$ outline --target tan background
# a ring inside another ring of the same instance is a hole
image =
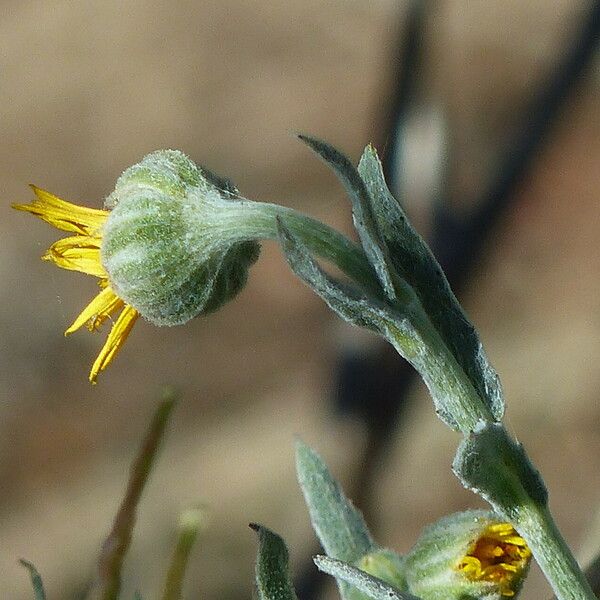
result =
[[[391,57],[403,22],[401,2],[306,1],[50,2],[5,0],[0,9],[0,133],[3,247],[0,274],[0,598],[31,598],[27,576],[15,561],[24,555],[43,572],[50,598],[72,598],[91,572],[100,542],[107,531],[128,475],[126,471],[164,383],[177,385],[183,393],[159,463],[140,508],[140,518],[126,567],[128,599],[137,586],[147,599],[156,598],[171,549],[178,510],[200,500],[211,508],[212,524],[193,556],[187,587],[188,598],[250,598],[255,538],[246,525],[250,520],[263,522],[287,537],[295,562],[315,544],[293,474],[293,434],[297,433],[320,450],[342,480],[364,440],[359,425],[334,419],[328,405],[329,376],[341,339],[353,336],[291,275],[273,244],[267,244],[243,294],[218,314],[172,330],[138,324],[122,353],[94,389],[86,382],[87,371],[104,338],[83,332],[65,340],[61,333],[97,289],[91,278],[57,270],[37,258],[59,234],[44,224],[7,208],[11,201],[28,201],[31,181],[71,200],[99,207],[121,170],[155,148],[179,147],[201,163],[232,178],[246,196],[294,206],[349,232],[348,204],[334,178],[289,133],[300,129],[330,140],[356,159],[364,143],[381,140],[380,115],[390,91]],[[600,222],[598,206],[600,140],[599,77],[597,68],[577,93],[484,255],[464,300],[504,381],[509,404],[508,422],[546,476],[556,517],[579,556],[588,557],[599,547],[600,369]],[[452,190],[468,206],[514,127],[518,110],[547,75],[588,6],[584,1],[468,2],[439,0],[428,25],[425,99],[444,110],[454,145]],[[376,491],[380,542],[405,552],[426,523],[452,511],[479,504],[448,470],[457,439],[434,416],[422,391],[388,460]],[[428,145],[413,144],[410,181],[417,185],[432,168]],[[539,575],[534,574],[524,598],[550,596]]]

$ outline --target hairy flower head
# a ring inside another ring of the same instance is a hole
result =
[[[245,284],[248,269],[258,257],[259,246],[252,233],[244,232],[242,208],[253,203],[239,199],[228,182],[197,166],[183,152],[161,149],[148,155],[139,163],[128,168],[117,181],[115,189],[107,198],[104,210],[75,205],[33,185],[35,199],[29,204],[14,204],[14,208],[30,213],[71,235],[54,243],[42,257],[62,268],[78,271],[98,277],[101,290],[67,330],[67,335],[86,325],[90,331],[96,331],[107,319],[114,320],[110,333],[91,369],[89,379],[93,383],[121,349],[139,314],[156,325],[177,325],[218,308],[237,294]]]
[[[515,595],[515,591],[513,587],[515,576],[521,572],[530,560],[531,552],[523,538],[519,536],[510,523],[490,523],[480,534],[457,565],[457,570],[463,573],[467,579],[475,582],[480,581],[494,583],[498,585],[502,596],[511,597]]]

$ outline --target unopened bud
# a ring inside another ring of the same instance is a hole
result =
[[[503,600],[516,596],[527,573],[532,554],[525,542],[508,522],[499,522],[494,513],[483,511],[468,511],[443,518],[426,529],[419,540],[405,558],[405,571],[410,592],[425,600],[462,600],[467,599]]]

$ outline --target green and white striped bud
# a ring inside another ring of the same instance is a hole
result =
[[[421,537],[405,558],[405,572],[410,592],[425,600],[505,600],[516,596],[527,573],[531,557],[531,553],[525,542],[508,522],[498,522],[498,517],[491,511],[468,511],[445,517],[425,529]]]
[[[141,162],[127,169],[117,181],[115,189],[104,203],[111,211],[103,230],[101,258],[111,285],[119,297],[139,311],[142,316],[156,325],[176,325],[184,323],[196,316],[216,310],[236,295],[244,287],[249,267],[258,259],[259,245],[252,235],[245,237],[244,228],[235,229],[236,211],[246,201],[238,198],[236,192],[228,182],[197,166],[182,151],[160,150],[146,156]]]

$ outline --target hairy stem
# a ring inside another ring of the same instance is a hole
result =
[[[316,255],[331,262],[350,278],[378,297],[382,296],[381,288],[374,271],[361,247],[333,228],[296,210],[278,205],[242,199],[229,203],[228,210],[219,212],[219,227],[229,240],[233,239],[238,240],[278,239],[277,219],[283,220],[287,229],[298,238]]]
[[[596,597],[590,585],[557,527],[548,509],[536,507],[523,510],[518,524],[519,532],[528,543],[536,560],[553,588],[558,600],[596,600]]]
[[[402,344],[400,330],[392,331],[393,336],[398,338],[398,344],[390,340],[399,353],[410,362],[421,375],[430,392],[436,406],[436,413],[441,409],[449,415],[455,423],[454,428],[458,429],[465,434],[474,430],[479,421],[492,422],[494,418],[449,350],[433,325],[426,317],[420,315],[415,311],[412,317],[416,319],[416,325],[422,337],[423,346],[427,351],[422,350],[415,352],[414,356],[406,356],[398,349]],[[443,396],[443,406],[441,401],[435,399]]]

